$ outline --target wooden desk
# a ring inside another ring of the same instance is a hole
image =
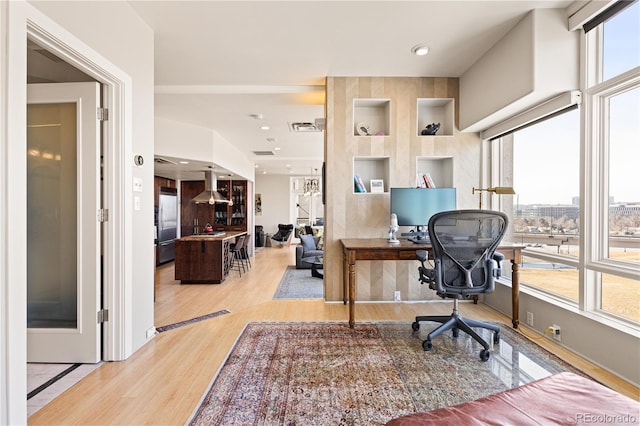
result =
[[[400,240],[400,244],[390,244],[385,238],[348,238],[340,240],[343,248],[343,303],[349,303],[349,325],[352,329],[355,323],[354,312],[356,284],[356,261],[361,260],[413,260],[417,261],[416,250],[424,250],[431,251],[431,244],[416,244],[407,240]],[[525,246],[513,245],[500,245],[497,250],[504,255],[506,259],[510,259],[512,264],[512,323],[514,328],[518,328],[519,320],[518,316],[519,304],[519,264],[521,260],[521,251]],[[348,270],[348,279],[345,280],[345,275]]]

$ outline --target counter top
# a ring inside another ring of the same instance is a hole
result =
[[[244,231],[228,231],[222,235],[216,236],[214,232],[212,235],[201,234],[199,235],[192,235],[176,239],[176,241],[199,241],[224,240],[234,238],[240,235],[248,234]]]

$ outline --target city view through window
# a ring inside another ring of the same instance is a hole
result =
[[[581,145],[580,110],[576,109],[513,133],[513,184],[514,190],[511,230],[514,242],[527,246],[521,267],[521,283],[577,303],[580,296],[578,264],[581,232],[580,213],[580,179],[586,165],[581,163]],[[637,82],[611,89],[606,83],[640,66],[640,5],[636,3],[601,26],[602,53],[600,57],[602,73],[596,80],[595,85],[605,82],[605,90],[597,96],[600,107],[599,115],[592,117],[605,132],[597,136],[597,149],[589,153],[598,159],[597,182],[586,183],[586,189],[596,200],[593,204],[601,209],[599,223],[607,234],[596,243],[602,248],[602,259],[634,269],[640,268],[640,190],[637,160],[640,156],[640,90]],[[613,273],[598,273],[600,289],[600,309],[615,316],[640,322],[640,281]]]

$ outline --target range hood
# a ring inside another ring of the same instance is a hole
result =
[[[217,182],[215,174],[213,170],[205,171],[205,190],[192,199],[196,203],[207,203],[212,204],[217,203],[230,202],[222,196],[217,190]]]

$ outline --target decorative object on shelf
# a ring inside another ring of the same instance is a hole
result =
[[[440,128],[441,123],[434,123],[427,125],[426,128],[421,131],[421,135],[435,135]]]
[[[371,179],[370,182],[371,193],[383,193],[384,191],[384,181],[381,179]]]
[[[359,175],[354,175],[354,192],[359,193],[366,193],[367,191],[361,178]]]
[[[393,212],[390,217],[389,237],[388,242],[391,243],[395,244],[401,242],[397,239],[396,234],[399,229],[397,215]]]
[[[364,123],[358,123],[356,126],[356,130],[359,136],[371,136],[370,130],[368,125]]]
[[[383,131],[379,131],[375,133],[375,136],[385,136],[385,133]]]
[[[490,192],[495,193],[499,195],[511,195],[516,194],[513,187],[494,187],[483,189],[472,187],[472,194],[480,192],[479,209],[482,209],[482,192]]]

